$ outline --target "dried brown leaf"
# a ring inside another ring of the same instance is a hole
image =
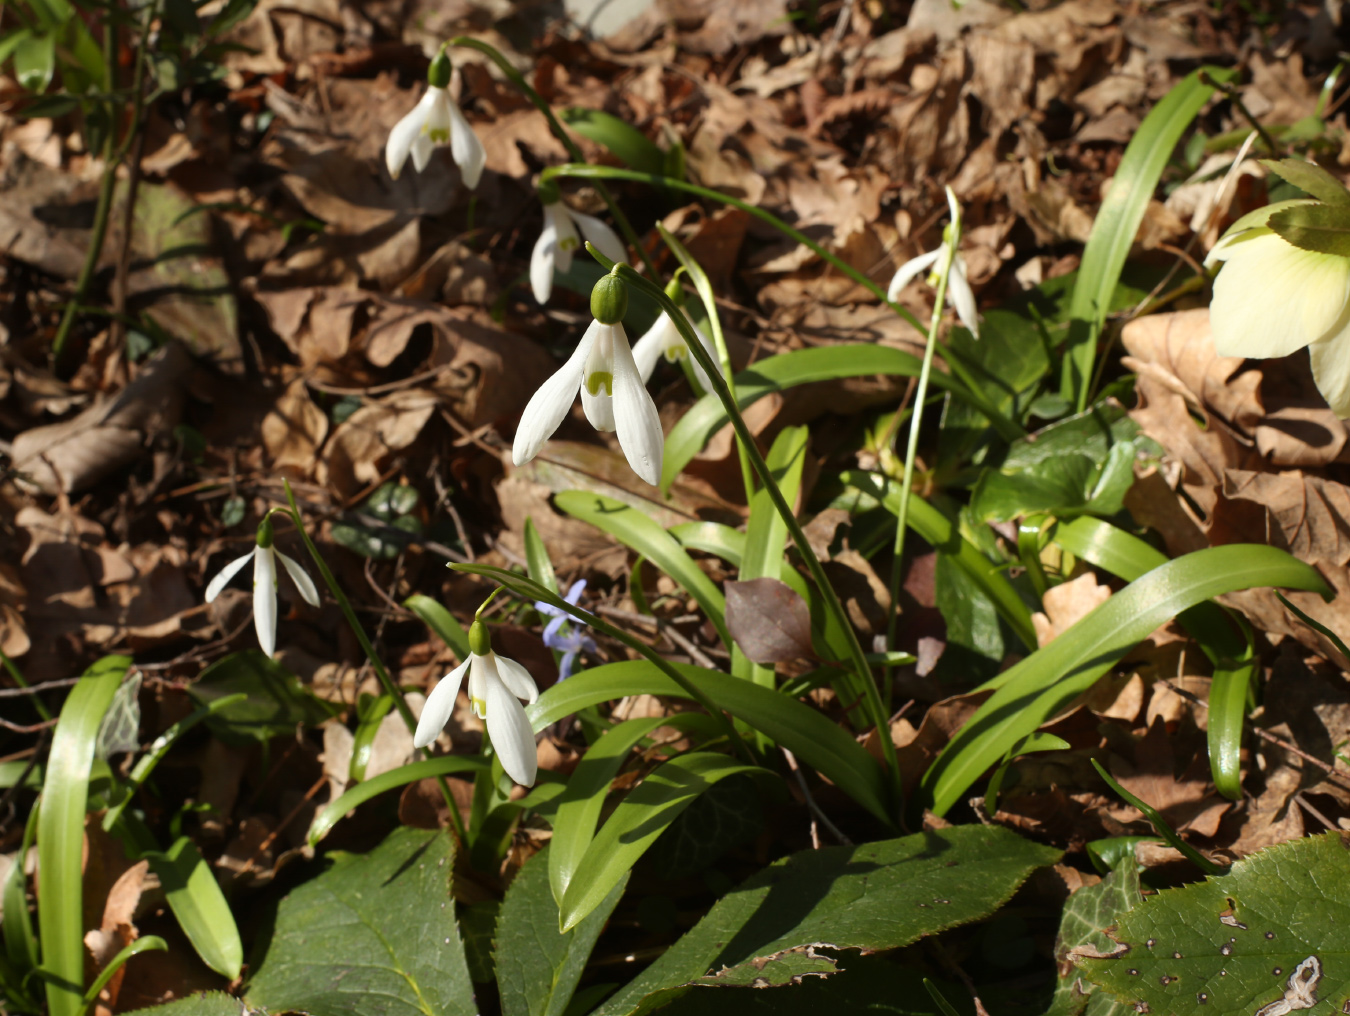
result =
[[[762,664],[784,663],[813,656],[809,609],[802,597],[780,580],[766,577],[725,583],[726,624],[735,642],[752,662]]]

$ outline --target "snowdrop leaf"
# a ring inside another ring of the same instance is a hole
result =
[[[1236,863],[1229,873],[1136,900],[1131,910],[1113,915],[1111,939],[1130,948],[1115,955],[1076,957],[1079,970],[1132,1011],[1249,1013],[1259,1010],[1274,1016],[1300,1010],[1335,1012],[1350,989],[1350,855],[1342,834],[1329,833],[1279,844]]]
[[[367,1016],[375,998],[382,1016],[473,1016],[477,1011],[450,890],[454,855],[453,842],[447,833],[401,827],[368,854],[329,853],[325,871],[292,890],[278,905],[267,949],[244,1001],[272,1012],[297,1011],[316,1016]]]
[[[575,991],[593,947],[628,882],[625,874],[598,907],[573,930],[556,932],[557,906],[549,889],[549,846],[529,861],[511,883],[500,910],[495,933],[495,968],[504,1016],[563,1016]]]
[[[475,773],[489,768],[489,762],[480,756],[447,755],[406,764],[359,783],[326,806],[314,819],[307,836],[307,842],[312,847],[322,840],[335,824],[362,804],[380,794],[422,779],[459,773]]]
[[[1309,204],[1285,209],[1272,215],[1268,221],[1268,226],[1292,245],[1305,250],[1342,257],[1350,257],[1350,205]]]
[[[1329,205],[1350,206],[1350,193],[1339,179],[1315,163],[1300,159],[1289,158],[1282,160],[1259,160],[1263,166],[1311,196]]]
[[[461,661],[468,658],[470,651],[467,632],[463,626],[448,610],[435,600],[422,594],[414,594],[406,599],[403,605],[414,613],[428,625],[446,645],[450,647]]]
[[[200,958],[210,968],[230,980],[239,977],[243,961],[243,946],[233,915],[213,872],[192,840],[185,836],[177,839],[166,852],[147,852],[151,867],[160,880],[167,900],[180,926]]]
[[[562,121],[582,136],[603,146],[633,170],[660,175],[664,172],[665,157],[661,150],[643,134],[624,121],[605,112],[577,107],[569,107],[559,111]]]

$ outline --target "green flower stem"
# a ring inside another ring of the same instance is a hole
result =
[[[937,339],[944,311],[949,277],[959,241],[959,223],[954,222],[949,229],[951,235],[944,237],[944,253],[941,262],[922,364],[914,397],[914,409],[909,424],[907,445],[898,510],[889,587],[891,608],[888,614],[886,637],[886,652],[894,652],[899,618],[898,604],[903,570],[903,558],[909,506],[919,437]],[[891,665],[887,662],[883,667],[884,700],[888,714],[892,702]]]
[[[763,221],[796,242],[806,246],[852,280],[865,288],[903,319],[920,331],[924,330],[918,319],[905,308],[889,300],[886,290],[867,276],[780,219],[763,209],[723,193],[673,178],[614,167],[592,166],[583,163],[549,167],[540,176],[546,179],[556,176],[596,180],[613,179],[640,182],[671,188],[734,207]],[[1003,415],[989,399],[958,357],[945,358],[949,368],[968,390],[969,402],[981,411],[1003,439],[1010,441],[1026,436],[1026,431],[1018,422]]]
[[[647,293],[665,310],[684,338],[691,354],[695,357],[708,375],[720,400],[755,471],[781,517],[823,596],[828,610],[835,616],[848,639],[850,656],[868,709],[876,726],[891,783],[891,789],[897,811],[901,806],[900,771],[894,745],[889,735],[889,718],[854,627],[804,533],[791,507],[787,504],[745,422],[720,370],[703,347],[687,318],[662,289],[626,266],[611,264],[588,243],[587,248],[597,260],[626,281]]]
[[[548,104],[513,65],[496,48],[485,42],[466,36],[455,36],[448,45],[470,48],[482,53],[494,62],[503,73],[526,97],[546,119],[552,132],[568,151],[570,157],[577,163],[585,163],[584,154],[555,115]],[[596,178],[595,186],[627,241],[638,253],[651,277],[658,278],[659,273],[633,227],[602,180]]]
[[[401,688],[394,682],[360,623],[351,604],[325,561],[305,529],[293,492],[288,481],[283,481],[290,510],[289,515],[307,550],[362,648],[384,690],[388,694],[410,733],[416,733],[417,721],[406,701]],[[461,843],[468,844],[467,834],[452,794],[444,776],[438,776],[437,780],[449,813],[451,822]],[[418,757],[427,757],[425,750],[418,750]]]
[[[652,648],[624,631],[580,607],[570,603],[545,586],[527,577],[507,573],[512,579],[511,590],[523,598],[544,602],[566,613],[576,620],[619,641],[649,661],[674,682],[723,726],[735,751],[747,764],[759,765],[749,747],[736,731],[733,721],[695,685]],[[467,563],[452,563],[447,567],[456,571],[488,578],[503,584],[502,571],[493,567]],[[634,278],[651,285],[629,266],[622,266]],[[668,301],[660,287],[653,287]]]

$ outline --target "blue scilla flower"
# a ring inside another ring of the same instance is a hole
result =
[[[559,667],[559,681],[564,680],[573,673],[577,656],[583,651],[594,654],[599,651],[595,641],[579,627],[571,616],[559,608],[538,600],[534,605],[539,613],[551,618],[543,633],[543,638],[546,646],[563,654]],[[577,606],[587,584],[582,578],[572,584],[565,597],[567,603]]]

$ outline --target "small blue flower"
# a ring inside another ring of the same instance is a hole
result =
[[[559,664],[559,681],[564,680],[573,673],[577,656],[582,652],[597,653],[598,648],[594,640],[580,628],[575,626],[575,620],[562,609],[538,600],[534,605],[539,614],[552,618],[544,630],[543,637],[546,647],[564,654]],[[587,582],[583,579],[572,584],[565,597],[566,602],[574,606],[578,604]]]

